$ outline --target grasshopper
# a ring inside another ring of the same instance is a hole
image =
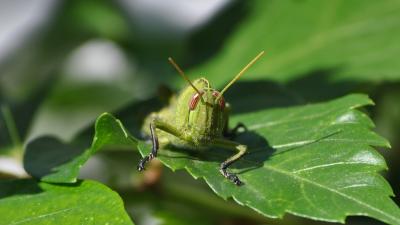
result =
[[[200,150],[212,147],[226,148],[235,151],[235,154],[230,157],[220,164],[219,172],[226,178],[238,186],[243,184],[236,174],[231,173],[227,171],[228,167],[241,158],[246,152],[248,146],[232,141],[227,138],[230,134],[234,134],[244,124],[239,124],[231,130],[228,129],[228,123],[230,107],[225,101],[223,95],[233,83],[239,79],[249,67],[253,65],[265,52],[262,51],[249,63],[219,92],[212,88],[208,80],[204,78],[199,78],[192,83],[172,58],[168,59],[178,72],[189,84],[177,97],[172,97],[169,105],[158,112],[151,113],[145,120],[143,128],[143,132],[151,137],[152,145],[152,150],[150,154],[142,158],[136,168],[140,171],[144,170],[145,164],[157,156],[159,148],[159,140],[166,144],[171,144],[176,147]]]

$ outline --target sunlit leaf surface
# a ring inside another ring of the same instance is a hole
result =
[[[243,3],[242,7],[246,8],[242,20],[225,41],[221,51],[214,57],[202,66],[195,68],[191,73],[194,77],[204,73],[215,76],[212,82],[221,85],[240,70],[246,63],[260,51],[265,50],[266,54],[243,79],[270,79],[287,82],[296,78],[303,77],[321,70],[327,72],[331,79],[360,80],[369,81],[398,80],[400,68],[399,58],[400,50],[400,28],[400,3],[394,0],[374,1],[364,1],[360,0],[348,1],[335,0],[331,1],[283,1],[275,0],[269,1],[260,0]],[[207,46],[208,42],[204,41],[203,46]]]
[[[11,181],[0,181],[0,213],[1,217],[0,224],[30,224],[37,225],[60,224],[106,224],[131,225],[133,224],[128,215],[126,214],[123,203],[119,195],[103,185],[93,181],[81,181],[71,185],[56,185],[45,183],[38,183],[33,180],[13,180]]]
[[[390,198],[393,194],[389,185],[377,172],[387,168],[383,157],[370,146],[389,147],[388,142],[369,129],[374,125],[369,118],[356,108],[373,103],[365,95],[351,95],[325,103],[260,111],[232,117],[232,125],[242,121],[249,130],[238,136],[237,141],[250,147],[248,154],[231,168],[246,183],[239,188],[222,177],[218,171],[220,164],[233,153],[222,149],[213,149],[199,153],[168,148],[160,151],[159,159],[173,170],[184,168],[195,177],[204,178],[211,188],[219,195],[224,198],[232,197],[240,204],[246,205],[269,217],[282,217],[286,212],[310,218],[327,221],[343,222],[347,215],[366,215],[393,224],[400,223],[400,211]],[[142,154],[148,154],[151,149],[149,145],[141,142],[139,148]]]
[[[373,147],[389,147],[389,143],[371,130],[373,124],[369,117],[357,109],[373,103],[367,96],[354,94],[324,103],[282,108],[276,108],[240,114],[231,118],[231,126],[239,122],[246,124],[247,131],[239,133],[236,141],[249,146],[249,152],[230,168],[238,175],[246,185],[238,187],[225,179],[219,172],[219,165],[233,153],[223,149],[213,149],[197,151],[165,147],[161,149],[158,158],[172,170],[185,169],[195,178],[203,178],[218,195],[225,199],[231,197],[240,204],[245,205],[268,217],[281,217],[287,212],[309,218],[327,221],[344,222],[347,215],[366,215],[391,224],[400,223],[400,210],[389,197],[393,195],[392,189],[378,172],[387,169],[384,159]],[[43,180],[55,182],[75,182],[80,166],[95,152],[105,146],[138,146],[142,155],[150,153],[151,146],[147,143],[131,138],[119,120],[108,114],[103,114],[98,119],[96,125],[96,133],[92,147],[83,154],[79,155],[60,167],[49,168],[56,172],[41,176]],[[32,153],[40,148],[32,144]],[[37,171],[38,166],[33,166],[30,174]],[[47,159],[41,162],[48,165],[51,161]]]

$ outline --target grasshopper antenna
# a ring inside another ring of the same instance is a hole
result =
[[[266,52],[262,51],[254,58],[238,73],[223,89],[220,93],[216,100],[218,103],[218,100],[222,97],[224,92],[226,92],[227,89],[241,77],[244,73],[246,71],[265,53]]]
[[[182,70],[175,62],[170,56],[168,59],[168,61],[171,63],[181,76],[182,78],[186,80],[199,95],[199,96],[203,95],[201,93],[194,85],[190,80],[184,73]]]

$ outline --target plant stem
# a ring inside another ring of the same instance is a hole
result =
[[[12,115],[11,111],[8,106],[4,105],[2,105],[1,108],[1,110],[5,124],[6,127],[11,140],[14,146],[15,147],[19,148],[21,145],[21,140],[16,126],[15,121]]]

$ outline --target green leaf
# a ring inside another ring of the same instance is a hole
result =
[[[307,75],[321,69],[328,70],[331,77],[355,80],[377,81],[386,80],[399,80],[400,65],[398,57],[400,53],[400,46],[397,42],[400,38],[400,7],[400,2],[391,0],[365,2],[361,0],[347,1],[268,1],[260,0],[242,3],[242,7],[247,9],[242,21],[225,41],[222,48],[212,60],[192,71],[191,75],[205,73],[215,76],[212,83],[222,85],[235,74],[260,51],[265,50],[266,54],[242,79],[271,79],[281,81],[288,81]],[[195,44],[201,48],[208,45],[207,40]]]
[[[115,119],[111,114],[104,113],[96,120],[95,129],[95,135],[91,147],[83,151],[76,146],[63,143],[56,139],[51,137],[42,137],[34,140],[27,145],[24,157],[24,167],[27,172],[34,177],[39,178],[43,181],[57,183],[75,183],[79,174],[80,169],[90,157],[101,149],[114,148],[131,148],[136,146],[136,140],[130,136],[123,126],[120,121]]]
[[[371,146],[389,147],[389,142],[370,130],[374,125],[366,115],[356,108],[373,103],[366,95],[350,95],[325,103],[267,110],[231,117],[232,125],[242,121],[249,130],[238,136],[237,141],[249,145],[249,151],[245,156],[232,166],[231,170],[237,173],[244,182],[245,186],[237,187],[219,174],[219,165],[233,153],[222,149],[213,149],[203,152],[192,152],[170,148],[160,150],[158,158],[167,166],[174,170],[185,168],[195,178],[203,178],[218,195],[225,199],[231,197],[240,204],[248,206],[268,217],[281,218],[286,212],[313,219],[335,222],[344,222],[347,215],[366,215],[391,224],[400,224],[400,210],[390,198],[393,194],[390,185],[377,173],[387,168],[384,159]],[[143,142],[139,142],[139,149],[143,156],[150,152],[151,147]]]
[[[389,147],[389,143],[371,130],[373,122],[357,108],[373,104],[367,96],[355,94],[343,97],[330,102],[283,108],[276,108],[231,116],[231,126],[242,121],[249,130],[239,134],[236,141],[249,146],[249,152],[230,168],[245,182],[244,186],[238,187],[225,179],[219,172],[220,163],[233,154],[225,149],[212,149],[199,152],[169,147],[160,150],[158,157],[164,164],[173,170],[186,169],[194,178],[203,178],[216,194],[225,199],[232,198],[241,205],[245,205],[268,217],[281,218],[287,212],[312,219],[336,222],[344,222],[347,215],[360,215],[369,216],[394,225],[400,223],[400,210],[389,197],[394,195],[391,188],[378,172],[387,168],[384,159],[372,146]],[[129,139],[126,131],[119,121],[109,114],[103,114],[97,119],[95,139],[91,149],[99,149],[109,144],[131,146],[137,144],[142,155],[148,154],[152,148],[147,143]],[[51,180],[57,182],[64,181],[62,172],[56,172]],[[66,166],[60,171],[68,171],[72,168],[78,172],[80,166]],[[74,179],[78,173],[73,173]]]
[[[125,212],[123,203],[119,195],[102,184],[92,181],[81,181],[73,185],[56,185],[45,183],[38,183],[33,180],[14,180],[12,181],[0,181],[0,211],[1,219],[0,224],[99,224],[133,224],[129,217]]]

